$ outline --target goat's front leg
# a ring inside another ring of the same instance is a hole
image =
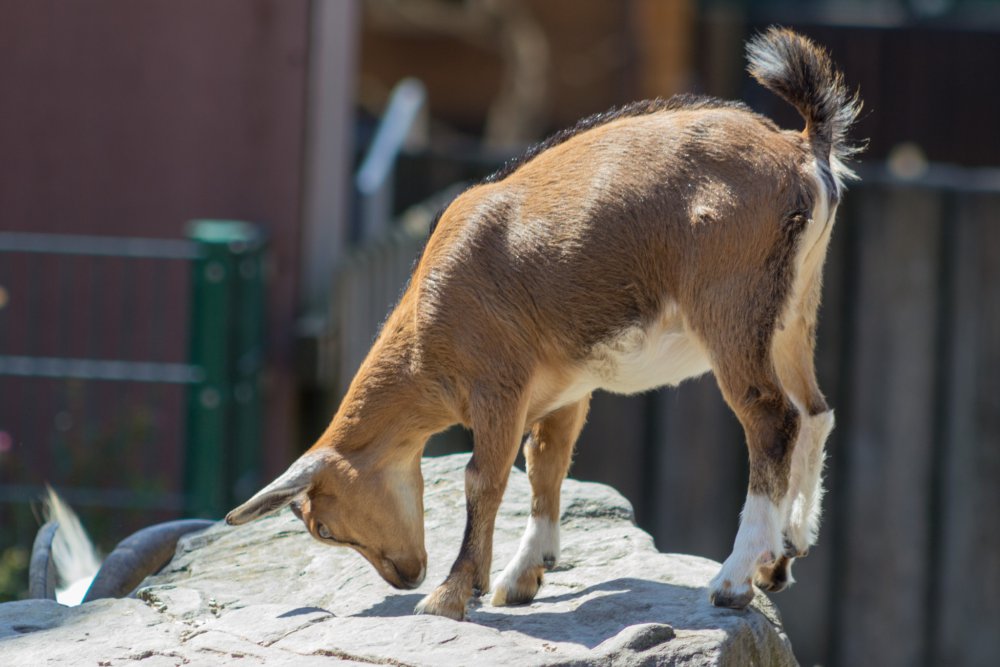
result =
[[[467,523],[460,552],[446,580],[416,606],[416,613],[439,615],[459,620],[464,619],[467,603],[475,590],[481,595],[489,590],[493,535],[496,517],[525,426],[524,409],[504,403],[480,405],[473,415],[474,451],[466,470]]]
[[[495,584],[492,603],[497,606],[526,603],[534,599],[541,584],[544,570],[553,568],[559,555],[559,530],[561,485],[570,465],[574,445],[584,424],[590,401],[589,395],[583,400],[556,410],[534,425],[524,448],[527,472],[531,486],[531,509],[526,528],[517,553],[504,570]]]
[[[737,381],[717,371],[723,393],[743,425],[748,443],[750,465],[749,488],[733,550],[710,585],[710,601],[717,606],[741,609],[747,606],[754,597],[752,581],[759,568],[778,566],[784,555],[783,526],[787,509],[790,467],[800,421],[798,412],[771,373],[751,377],[751,381]]]

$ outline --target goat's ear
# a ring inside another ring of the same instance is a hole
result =
[[[323,461],[320,457],[307,454],[297,460],[280,476],[244,503],[227,514],[226,521],[229,525],[241,525],[281,509],[290,503],[294,498],[308,489],[312,482],[314,476],[323,465]]]

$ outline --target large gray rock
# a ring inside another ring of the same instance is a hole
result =
[[[485,600],[472,603],[466,622],[410,614],[416,602],[443,579],[459,548],[465,520],[463,471],[466,455],[425,459],[427,548],[430,558],[428,578],[419,591],[401,592],[391,589],[357,553],[315,543],[289,511],[235,529],[220,523],[205,532],[181,540],[175,559],[158,575],[143,581],[136,599],[102,600],[71,609],[50,601],[23,601],[0,605],[0,652],[3,665],[83,664],[96,665],[254,664],[285,665],[339,664],[434,665],[795,665],[795,661],[774,607],[760,592],[749,609],[740,612],[711,607],[705,587],[719,565],[703,558],[657,553],[649,536],[634,526],[630,504],[606,486],[569,480],[563,486],[562,555],[532,605],[494,608]],[[515,469],[496,525],[494,576],[515,552],[527,516],[529,492],[526,476]]]

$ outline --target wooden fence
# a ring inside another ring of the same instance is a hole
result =
[[[988,665],[1000,652],[1000,535],[994,515],[1000,510],[1000,173],[933,168],[921,179],[900,183],[875,170],[849,192],[840,213],[827,265],[817,364],[822,385],[839,423],[829,443],[824,522],[818,546],[794,568],[799,583],[775,597],[800,662],[807,665]],[[710,376],[639,397],[597,395],[570,474],[614,485],[634,503],[639,524],[653,535],[662,551],[693,553],[722,560],[730,551],[746,489],[746,455],[741,431]],[[335,311],[342,328],[326,344],[330,386],[345,387],[407,277],[422,240],[405,234],[355,257],[342,269]]]

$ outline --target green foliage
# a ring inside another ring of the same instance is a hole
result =
[[[27,595],[29,559],[29,550],[19,546],[14,546],[0,552],[0,602],[4,602],[22,599]]]

